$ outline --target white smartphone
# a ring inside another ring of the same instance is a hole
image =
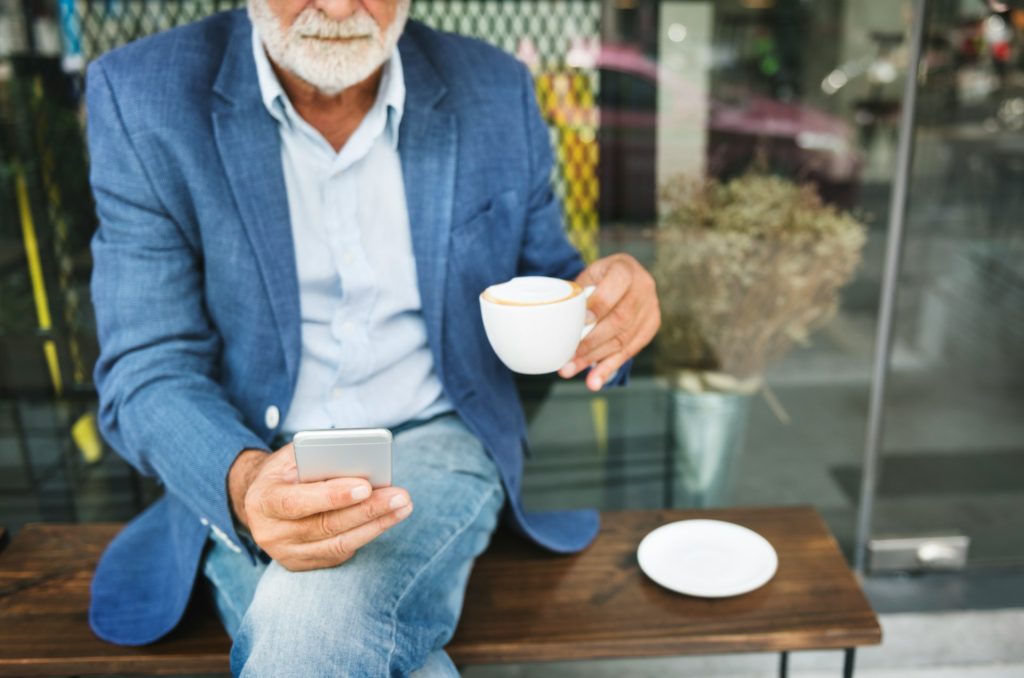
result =
[[[367,479],[373,488],[386,487],[392,485],[392,432],[383,428],[364,429],[337,429],[304,431],[296,433],[293,438],[294,450],[299,479],[302,483],[340,477],[357,477]]]

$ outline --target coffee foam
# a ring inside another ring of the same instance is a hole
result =
[[[488,287],[482,294],[484,299],[493,303],[511,305],[540,305],[560,302],[573,297],[581,292],[580,286],[573,282],[552,278],[532,276],[514,278],[504,283]]]

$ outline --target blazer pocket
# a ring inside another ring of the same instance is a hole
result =
[[[492,232],[496,227],[501,228],[506,225],[499,222],[502,218],[509,222],[515,211],[515,207],[518,201],[516,190],[508,190],[490,198],[474,209],[470,211],[470,216],[462,220],[453,226],[452,233],[453,242],[463,238],[474,238],[483,235],[497,235]]]
[[[474,286],[487,285],[514,277],[522,238],[522,226],[516,223],[518,212],[518,194],[513,189],[496,195],[471,212],[471,216],[452,227],[450,248],[453,265],[467,282]]]

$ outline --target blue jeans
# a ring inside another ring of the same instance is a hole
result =
[[[361,549],[351,560],[334,568],[292,573],[273,561],[251,564],[247,557],[211,538],[202,570],[211,585],[220,618],[233,640],[231,667],[234,676],[285,678],[292,676],[305,678],[344,676],[458,676],[455,667],[443,650],[456,627],[472,562],[486,548],[505,498],[498,471],[475,436],[452,414],[396,434],[393,446],[393,483],[408,490],[415,508],[411,516]]]

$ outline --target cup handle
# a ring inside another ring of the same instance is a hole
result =
[[[594,328],[596,324],[596,319],[595,321],[585,325],[582,329],[580,338],[581,340],[587,336]],[[593,294],[597,287],[592,285],[584,288],[582,292],[583,296],[587,299]]]

